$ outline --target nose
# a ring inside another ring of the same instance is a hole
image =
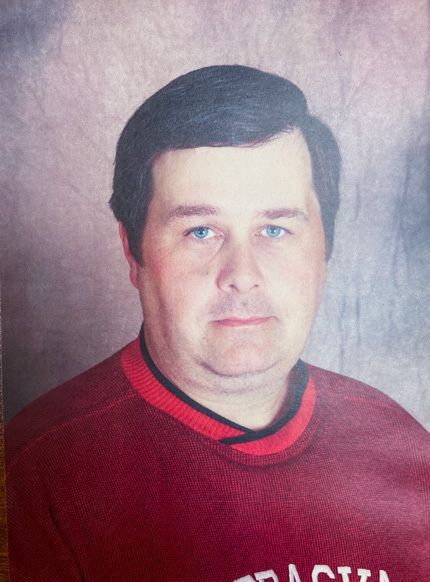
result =
[[[217,284],[219,288],[225,292],[230,292],[235,291],[241,293],[247,293],[253,289],[261,286],[262,282],[262,274],[255,258],[249,244],[242,244],[236,243],[228,245],[228,248],[223,249],[220,268],[217,279]]]

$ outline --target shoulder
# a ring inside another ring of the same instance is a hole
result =
[[[429,454],[430,450],[430,433],[404,409],[385,393],[362,382],[340,374],[307,364],[310,375],[313,379],[322,405],[333,420],[336,418],[342,425],[351,430],[357,426],[363,434],[366,432],[375,436],[379,434],[408,441],[423,444]]]
[[[327,395],[339,399],[355,400],[360,399],[380,405],[392,408],[400,407],[391,398],[379,390],[370,386],[363,382],[341,374],[318,367],[310,364],[306,364],[309,370],[310,374],[319,390],[323,391]]]
[[[38,398],[19,413],[7,424],[5,431],[6,461],[7,465],[18,455],[33,444],[49,435],[57,435],[66,428],[78,423],[83,419],[91,418],[118,406],[136,395],[128,381],[120,364],[122,349],[102,362]]]

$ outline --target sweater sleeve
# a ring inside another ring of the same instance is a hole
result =
[[[78,563],[67,541],[65,533],[62,529],[52,502],[49,480],[45,481],[43,472],[29,451],[15,458],[6,475],[7,514],[8,528],[8,544],[11,582],[30,581],[75,581],[83,579]]]

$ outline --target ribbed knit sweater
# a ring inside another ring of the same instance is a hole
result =
[[[11,581],[89,581],[250,582],[257,581],[294,582],[338,580],[344,582],[429,582],[429,498],[430,435],[391,399],[360,382],[301,363],[295,368],[295,396],[283,418],[264,431],[253,431],[232,423],[196,404],[165,379],[136,340],[102,363],[34,402],[10,422],[6,435],[7,457],[7,492]]]

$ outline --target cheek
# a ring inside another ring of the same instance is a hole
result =
[[[325,281],[325,262],[322,254],[315,255],[311,253],[286,253],[286,256],[266,263],[266,282],[270,282],[266,287],[268,293],[281,309],[289,311],[292,316],[293,311],[297,313],[309,312],[312,316],[320,303]]]
[[[206,270],[192,268],[190,262],[181,257],[175,257],[171,254],[167,256],[160,256],[158,260],[149,261],[141,271],[140,282],[142,300],[149,306],[155,306],[166,314],[179,319],[199,310],[199,306],[207,304],[210,293],[210,273]]]

